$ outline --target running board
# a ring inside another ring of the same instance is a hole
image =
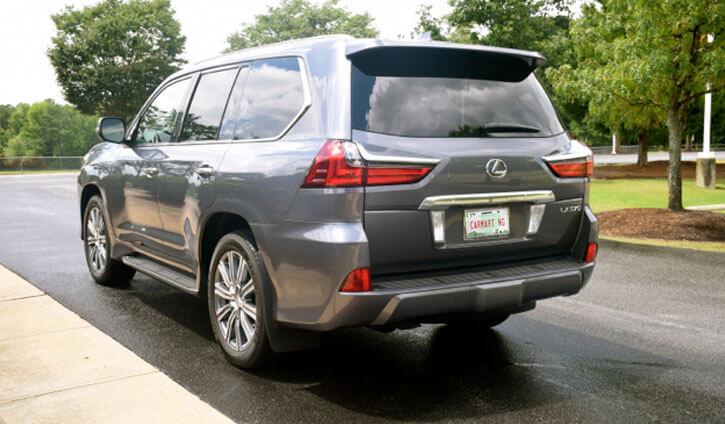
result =
[[[149,276],[172,286],[190,294],[197,294],[198,290],[196,286],[196,280],[192,277],[172,269],[147,258],[136,256],[124,256],[121,262]]]

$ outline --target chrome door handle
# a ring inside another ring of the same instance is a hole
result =
[[[208,166],[201,166],[195,170],[195,173],[200,176],[204,177],[208,177],[213,175],[214,170],[212,167]]]
[[[158,168],[152,167],[146,167],[141,169],[141,172],[147,175],[148,176],[154,176],[158,174]]]

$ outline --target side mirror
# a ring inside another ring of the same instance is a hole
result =
[[[99,119],[96,131],[101,140],[114,143],[120,143],[124,141],[126,129],[123,119],[115,117],[103,117]]]

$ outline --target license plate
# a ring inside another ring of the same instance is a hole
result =
[[[464,239],[473,239],[508,235],[510,233],[509,224],[509,208],[498,208],[496,209],[486,209],[464,210]]]

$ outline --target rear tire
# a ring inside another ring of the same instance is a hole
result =
[[[264,299],[262,269],[258,252],[254,245],[252,235],[245,231],[236,231],[226,235],[219,240],[213,254],[208,274],[207,289],[207,300],[210,320],[214,335],[229,362],[238,367],[248,369],[256,368],[263,364],[271,355],[266,326],[266,313]]]
[[[136,270],[127,266],[121,262],[110,257],[110,237],[107,224],[108,220],[100,196],[94,195],[90,199],[85,208],[83,221],[84,249],[86,261],[92,277],[99,284],[107,286],[116,286],[127,284],[135,274]]]

